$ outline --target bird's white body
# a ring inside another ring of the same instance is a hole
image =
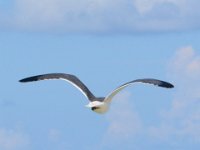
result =
[[[90,108],[95,112],[101,114],[106,113],[109,109],[109,103],[97,101],[92,101],[94,102],[90,102],[87,106],[86,104],[86,107]]]

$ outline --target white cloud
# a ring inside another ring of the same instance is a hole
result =
[[[61,132],[57,129],[51,129],[49,130],[48,139],[53,142],[58,142],[61,138]]]
[[[18,131],[8,129],[0,128],[0,149],[3,150],[22,150],[23,148],[27,148],[28,144],[29,144],[29,141],[26,135]]]
[[[170,4],[176,6],[180,8],[183,8],[185,5],[187,1],[185,0],[132,0],[134,4],[138,11],[139,12],[142,14],[148,13],[149,12],[153,10],[157,5],[163,4],[167,5],[165,4]]]
[[[116,1],[108,0],[35,0],[14,0],[13,2],[12,13],[8,13],[11,15],[4,15],[8,12],[4,12],[5,14],[0,16],[0,22],[5,22],[0,25],[3,26],[12,26],[15,28],[25,30],[36,30],[56,32],[58,31],[67,32],[98,32],[102,33],[107,32],[130,32],[159,31],[166,31],[190,29],[199,28],[200,24],[199,18],[200,14],[200,10],[198,9],[199,1],[195,0],[185,1],[187,0],[114,0]]]
[[[136,136],[141,131],[142,125],[140,118],[137,113],[137,112],[134,111],[132,107],[131,108],[132,103],[130,104],[129,100],[130,94],[127,92],[122,92],[122,93],[116,96],[112,103],[111,110],[108,114],[107,117],[109,124],[106,137],[117,140],[122,140],[127,139],[131,137]]]
[[[169,67],[169,72],[174,80],[175,82],[175,87],[176,93],[170,109],[165,111],[163,114],[162,122],[159,127],[150,127],[150,134],[158,138],[171,139],[176,137],[184,139],[189,142],[193,141],[196,143],[200,142],[200,91],[200,77],[199,79],[200,73],[200,55],[196,53],[196,51],[190,46],[184,47],[178,50],[177,51],[171,61]]]

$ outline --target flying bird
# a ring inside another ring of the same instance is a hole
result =
[[[156,79],[149,78],[141,79],[137,79],[123,84],[115,89],[109,94],[105,97],[98,97],[94,96],[94,95],[80,79],[75,76],[76,75],[61,73],[52,73],[48,74],[45,74],[28,77],[20,80],[18,81],[23,83],[27,82],[38,81],[42,80],[59,79],[64,80],[70,83],[74,86],[79,90],[80,90],[85,97],[90,101],[88,105],[85,106],[89,108],[94,112],[102,114],[108,111],[109,109],[110,104],[114,96],[117,94],[126,87],[133,84],[134,83],[138,82],[143,83],[153,84],[154,85],[165,88],[173,88],[174,86],[170,83]]]

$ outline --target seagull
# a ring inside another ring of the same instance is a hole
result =
[[[48,73],[50,74],[45,74],[28,77],[20,80],[18,81],[23,83],[30,82],[44,80],[59,79],[64,80],[68,82],[74,86],[90,101],[88,105],[85,106],[89,108],[93,111],[100,114],[106,113],[109,109],[110,104],[114,96],[117,94],[126,87],[133,84],[138,82],[141,83],[146,83],[155,85],[160,87],[167,88],[172,88],[175,86],[170,83],[156,79],[150,78],[141,79],[137,79],[132,81],[130,81],[121,85],[115,89],[109,94],[105,97],[97,97],[93,95],[93,94],[81,80],[77,77],[75,75],[62,73]]]

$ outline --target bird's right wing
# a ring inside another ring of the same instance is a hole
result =
[[[138,80],[134,80],[126,83],[120,86],[113,91],[105,98],[104,102],[109,103],[112,101],[113,97],[117,94],[122,90],[128,86],[133,84],[134,83],[138,82],[152,84],[160,87],[169,88],[173,88],[174,86],[170,83],[163,81],[155,79],[136,79]]]
[[[52,73],[48,74],[38,75],[26,78],[20,80],[19,82],[28,82],[37,81],[44,80],[57,79],[61,79],[66,81],[70,83],[83,93],[86,97],[87,98],[91,101],[95,98],[95,97],[85,85],[75,76],[70,74],[58,73]]]

